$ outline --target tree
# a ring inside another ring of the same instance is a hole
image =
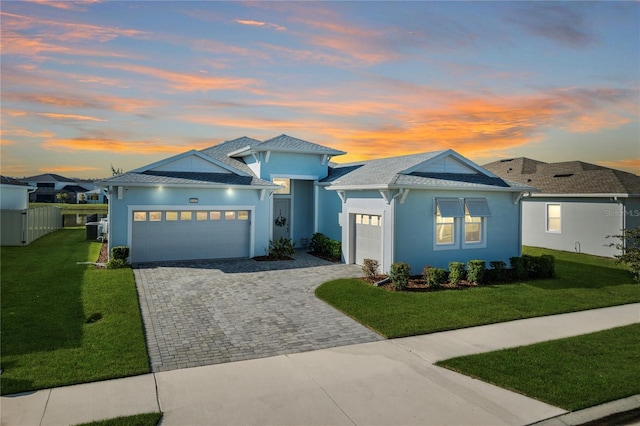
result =
[[[640,282],[640,226],[632,229],[623,229],[621,235],[606,236],[609,238],[616,238],[621,241],[617,243],[612,243],[607,246],[614,247],[622,252],[620,254],[615,256],[617,263],[623,263],[629,266],[636,282]]]
[[[67,203],[69,198],[68,194],[66,193],[61,192],[61,193],[56,194],[56,199],[63,203]]]
[[[113,165],[111,163],[110,167],[112,172],[112,176],[117,176],[123,174],[123,170],[121,168],[115,169]]]

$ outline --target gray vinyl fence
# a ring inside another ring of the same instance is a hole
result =
[[[46,206],[21,210],[0,210],[0,245],[5,246],[20,246],[27,245],[39,238],[49,233],[62,228],[63,220],[61,213],[60,208],[52,206]]]

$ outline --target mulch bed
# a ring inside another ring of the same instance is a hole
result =
[[[416,277],[410,277],[407,287],[402,291],[413,292],[428,292],[444,290],[458,290],[475,287],[479,285],[463,280],[460,283],[456,285],[452,284],[444,284],[439,288],[433,288],[428,286],[422,277]],[[374,284],[388,277],[384,275],[380,275],[371,280],[365,278],[361,278],[367,283]],[[390,291],[398,291],[393,288],[391,281],[381,284],[380,288]]]
[[[317,253],[313,251],[306,252],[313,256],[326,260],[330,262],[337,263],[341,262],[343,260],[340,258],[338,258],[327,256],[322,255]]]
[[[294,258],[290,257],[278,258],[273,256],[265,255],[263,256],[257,256],[252,258],[253,260],[258,261],[287,261],[294,260]]]
[[[105,240],[102,245],[101,248],[98,258],[96,262],[99,263],[107,263],[108,261],[108,244]],[[100,266],[96,266],[97,268],[101,268]]]

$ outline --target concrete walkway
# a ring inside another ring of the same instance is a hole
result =
[[[564,410],[435,366],[433,362],[451,357],[552,340],[640,322],[640,303],[615,307],[530,319],[408,338],[389,340],[287,355],[155,373],[135,377],[45,390],[1,398],[1,425],[66,425],[138,413],[164,411],[163,425],[291,425],[308,424],[337,425],[444,424],[467,425],[526,425],[564,414]]]

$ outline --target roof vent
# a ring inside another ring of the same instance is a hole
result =
[[[512,157],[511,159],[505,159],[499,161],[502,163],[509,162],[513,161]]]
[[[556,174],[552,177],[557,178],[561,178],[573,176],[573,173],[566,173],[564,174]]]

